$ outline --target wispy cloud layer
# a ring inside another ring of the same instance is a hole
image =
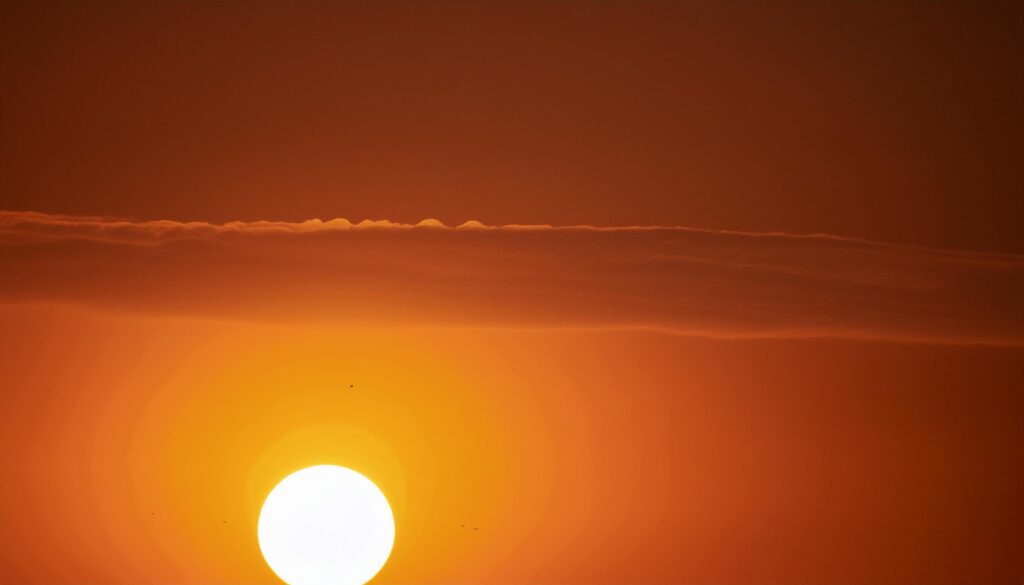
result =
[[[1024,256],[929,249],[820,234],[748,233],[651,226],[614,227],[521,225],[487,226],[473,221],[453,228],[430,219],[415,225],[386,221],[310,220],[302,222],[263,221],[226,223],[147,221],[0,211],[0,300],[7,302],[66,302],[141,312],[364,325],[453,325],[479,327],[598,328],[641,328],[718,337],[801,337],[828,336],[932,342],[1024,345]]]

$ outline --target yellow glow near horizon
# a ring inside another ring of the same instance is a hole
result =
[[[391,509],[386,498],[379,488],[364,476],[348,468],[331,465],[320,465],[300,470],[283,479],[266,498],[259,517],[258,538],[262,554],[275,574],[290,585],[363,585],[376,575],[388,559],[394,542],[395,528]]]

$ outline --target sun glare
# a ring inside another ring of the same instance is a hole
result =
[[[261,510],[258,526],[258,540],[263,556],[276,575],[290,585],[362,585],[374,577],[387,561],[394,543],[395,529],[392,511],[383,493],[373,482],[357,472],[347,468],[333,465],[321,465],[300,470],[283,479],[269,494]]]

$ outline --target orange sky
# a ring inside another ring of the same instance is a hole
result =
[[[565,2],[195,3],[3,2],[0,6],[0,529],[0,583],[13,585],[268,584],[278,582],[258,553],[256,526],[260,504],[275,482],[299,468],[326,462],[353,467],[379,484],[395,510],[397,544],[376,583],[494,585],[1021,583],[1024,575],[1024,23],[1020,3],[836,2]]]
[[[1020,2],[851,1],[709,2],[644,1],[406,2],[209,2],[193,5],[157,0],[135,3],[13,1],[0,5],[0,209],[214,221],[340,217],[414,222],[429,216],[449,223],[662,224],[756,231],[822,232],[956,248],[1024,252],[1024,172],[1024,90]]]
[[[1009,582],[1019,572],[1024,480],[1021,417],[1024,362],[1020,349],[846,341],[711,340],[640,332],[478,332],[443,329],[361,329],[111,316],[87,311],[38,306],[0,311],[0,345],[5,381],[0,413],[6,495],[0,503],[0,564],[4,583],[272,583],[276,580],[260,558],[254,532],[260,502],[275,482],[295,468],[327,462],[351,465],[378,482],[395,507],[398,537],[392,558],[379,577],[380,583],[744,583]],[[474,535],[459,528],[463,523],[481,526]]]

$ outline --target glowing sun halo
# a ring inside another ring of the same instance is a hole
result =
[[[300,470],[283,479],[268,495],[261,510],[258,526],[258,540],[263,556],[276,575],[290,585],[362,585],[374,577],[388,559],[394,542],[395,528],[391,509],[383,493],[366,477],[348,468],[330,465],[321,465]]]

